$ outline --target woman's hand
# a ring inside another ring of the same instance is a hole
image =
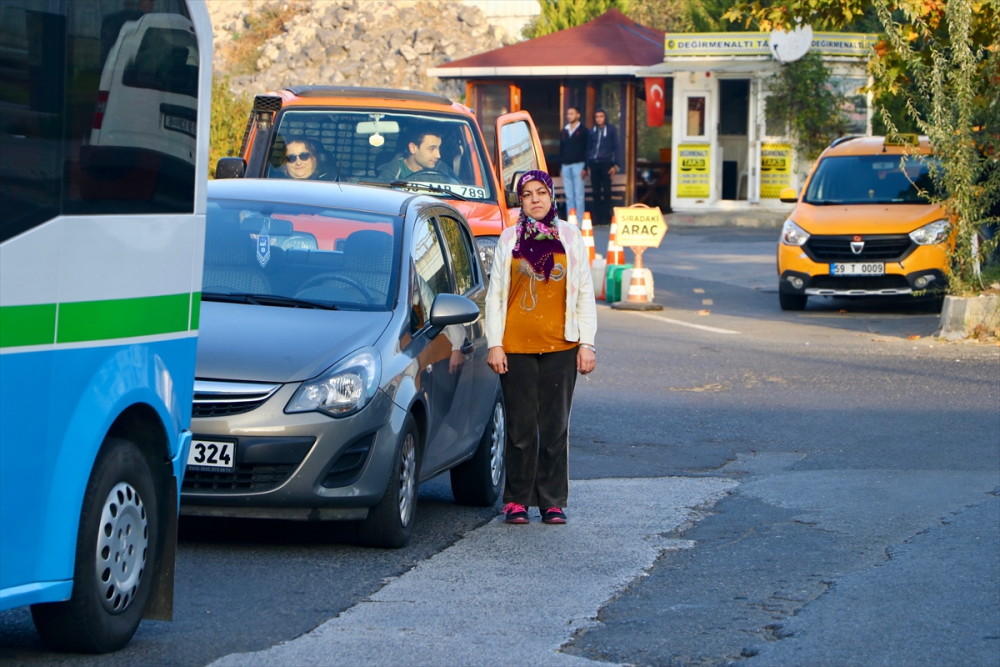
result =
[[[596,355],[594,351],[586,347],[581,346],[578,348],[577,363],[577,368],[580,373],[584,375],[588,374],[594,370],[596,366]]]
[[[488,356],[488,365],[496,374],[504,374],[508,371],[507,362],[507,358],[502,346],[494,346],[489,349]]]

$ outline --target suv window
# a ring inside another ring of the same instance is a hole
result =
[[[883,155],[833,156],[822,159],[807,187],[804,203],[821,205],[838,204],[924,204],[929,202],[918,190],[934,193],[934,184],[930,174],[927,162],[914,157],[887,154]]]
[[[474,200],[493,200],[489,165],[477,134],[465,117],[405,112],[383,112],[367,110],[314,110],[284,109],[278,118],[265,178],[300,178],[347,182],[395,182],[426,183]]]
[[[452,267],[456,283],[456,293],[462,295],[472,290],[475,285],[475,275],[473,267],[471,244],[466,234],[457,221],[450,217],[442,216],[439,220],[443,237],[449,249],[452,260]]]

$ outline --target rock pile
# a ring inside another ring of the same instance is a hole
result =
[[[436,92],[459,100],[464,93],[464,84],[426,76],[426,70],[446,62],[498,48],[514,41],[500,26],[490,26],[478,7],[464,5],[454,0],[416,2],[407,5],[375,0],[299,0],[303,11],[286,24],[282,33],[268,39],[260,50],[255,73],[232,77],[233,92],[245,91],[251,94],[293,85],[326,84],[400,88]],[[262,10],[244,1],[208,2],[215,33],[216,53],[225,53],[220,47],[248,29],[252,12]],[[217,56],[216,71],[229,71],[229,63],[220,62]]]

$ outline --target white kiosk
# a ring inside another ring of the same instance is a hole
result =
[[[796,156],[785,127],[772,127],[765,121],[769,81],[786,62],[794,61],[809,51],[818,52],[832,72],[833,85],[850,100],[845,109],[850,122],[849,134],[871,134],[871,99],[857,90],[867,84],[866,62],[877,36],[853,33],[814,33],[806,26],[789,33],[666,33],[663,63],[638,70],[636,77],[671,77],[673,81],[671,208],[678,212],[786,209],[777,196],[784,187],[798,188],[810,165]]]

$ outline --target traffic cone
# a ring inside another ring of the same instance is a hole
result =
[[[579,224],[575,208],[570,208],[568,216],[568,222],[575,226],[579,226]]]
[[[632,268],[631,273],[631,280],[627,297],[618,302],[611,304],[612,308],[624,310],[663,310],[663,306],[652,302],[647,287],[652,278],[651,274],[647,268]]]
[[[582,227],[582,232],[584,243],[588,251],[588,260],[590,265],[593,265],[595,257],[595,247],[591,219],[589,213],[585,212]]]
[[[621,246],[617,245],[616,237],[617,231],[617,224],[616,219],[613,215],[611,224],[606,259],[607,266],[620,265],[625,263],[624,254],[624,250]]]

